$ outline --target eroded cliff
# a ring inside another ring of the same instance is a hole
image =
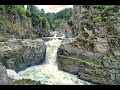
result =
[[[76,26],[77,24],[76,30],[79,34],[75,41],[69,43],[63,44],[59,47],[58,52],[58,68],[65,71],[75,74],[77,74],[79,78],[89,81],[99,84],[112,84],[119,85],[120,83],[120,58],[120,41],[119,16],[119,10],[120,12],[119,6],[115,5],[75,5],[76,17]]]

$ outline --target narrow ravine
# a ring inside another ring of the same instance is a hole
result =
[[[55,38],[56,39],[51,40],[47,42],[46,43],[47,47],[46,52],[46,60],[45,64],[41,65],[34,66],[26,69],[27,70],[21,71],[18,73],[22,78],[35,80],[37,81],[41,81],[42,84],[53,85],[89,85],[93,84],[79,79],[78,79],[76,75],[73,75],[69,73],[59,70],[58,69],[57,63],[56,60],[57,54],[57,50],[61,43],[61,40],[59,40]]]

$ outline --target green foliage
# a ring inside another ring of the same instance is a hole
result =
[[[30,10],[26,10],[26,15],[27,17],[31,17],[32,14]]]
[[[38,81],[36,81],[29,79],[24,79],[20,80],[15,80],[15,81],[10,84],[12,85],[40,85],[42,84]]]
[[[40,16],[45,17],[45,13],[44,9],[41,9],[38,13]]]
[[[26,12],[25,8],[21,5],[5,5],[5,8],[8,13],[12,13],[12,14],[21,16],[22,17],[26,18]]]
[[[72,15],[73,13],[73,9],[71,8],[66,8],[60,11],[55,14],[56,18],[54,19],[64,19],[68,21]]]
[[[26,10],[21,6],[23,5],[16,5],[16,9],[18,14],[22,17],[26,18]]]
[[[42,21],[42,17],[41,17],[37,14],[36,13],[32,13],[31,16],[33,26],[37,25],[38,24]]]
[[[58,56],[64,60],[74,61],[75,62],[76,61],[78,63],[83,63],[94,67],[99,68],[104,67],[97,61],[95,61],[91,59],[83,59],[77,56],[68,56],[60,55]]]
[[[55,29],[56,27],[61,25],[61,24],[60,22],[57,26],[56,23],[56,21],[60,20],[61,22],[62,19],[66,21],[67,22],[68,22],[73,13],[73,9],[71,8],[66,8],[56,13],[45,13],[47,14],[43,16],[47,16],[46,17],[50,25],[51,30],[52,29]]]
[[[50,29],[50,26],[48,21],[46,19],[45,27],[48,29]]]
[[[50,27],[49,23],[46,18],[43,18],[42,20],[42,24],[43,28],[50,29]]]
[[[0,33],[2,34],[3,32],[3,34],[7,31],[5,31],[8,27],[5,21],[4,15],[5,11],[5,6],[4,5],[0,5]]]
[[[16,14],[16,8],[15,7],[17,6],[13,5],[5,5],[5,8],[7,12],[14,14]]]
[[[56,14],[52,13],[46,13],[46,17],[50,25],[50,28],[53,29],[54,29],[54,15]]]
[[[35,5],[28,5],[27,8],[26,15],[32,19],[32,22],[33,26],[39,25],[40,27],[42,24],[42,28],[50,29],[50,26],[49,21],[51,20],[47,21],[49,20],[46,20],[51,18],[46,18],[45,12],[44,9],[39,10]],[[52,25],[51,24],[51,26],[52,26]]]
[[[3,13],[5,10],[5,5],[0,5],[0,14],[4,14]]]
[[[3,19],[1,19],[0,22],[0,31],[4,32],[5,34],[5,31],[8,27],[6,21]]]
[[[15,33],[16,35],[20,34],[15,30],[11,30],[12,26],[12,25],[15,21],[11,19],[14,19],[18,17],[20,17],[20,19],[26,19],[30,18],[32,22],[33,27],[40,30],[37,30],[39,34],[41,31],[42,33],[44,32],[43,29],[44,29],[46,33],[49,33],[49,29],[54,29],[55,27],[54,21],[57,19],[62,18],[66,18],[67,21],[72,14],[71,13],[72,9],[66,9],[62,11],[62,10],[58,13],[54,14],[56,13],[45,13],[44,9],[39,10],[35,5],[27,5],[27,11],[24,7],[24,5],[0,5],[0,29],[1,31],[5,30],[4,34],[5,32],[6,34],[6,31],[12,34]],[[8,20],[4,20],[4,14],[9,15]],[[22,34],[21,32],[22,36],[24,36],[23,33]],[[19,29],[20,31],[22,30],[20,29]],[[24,31],[23,29],[22,31]]]
[[[84,14],[83,20],[87,19],[91,20],[94,25],[93,28],[98,28],[100,30],[102,28],[104,28],[104,31],[108,33],[110,32],[108,31],[115,30],[116,30],[118,26],[117,25],[118,21],[119,23],[118,18],[120,14],[118,14],[119,10],[118,8],[120,8],[118,6],[114,5],[83,5],[83,9],[84,7],[86,11],[82,14]],[[84,25],[86,24],[84,23],[83,23]]]
[[[38,8],[34,5],[27,5],[27,10],[32,11],[30,12],[37,13],[38,12]]]
[[[118,5],[80,5],[81,9],[80,7],[79,10],[78,15],[80,13],[81,16],[80,17],[81,27],[79,38],[83,37],[89,40],[89,41],[94,43],[94,41],[90,41],[93,39],[90,40],[90,35],[85,36],[84,33],[88,32],[84,29],[86,28],[89,32],[91,29],[93,37],[95,37],[106,38],[108,42],[109,46],[109,50],[114,56],[113,50],[119,50],[120,45],[119,43],[120,39],[119,34],[120,36],[120,17],[119,19],[120,13],[120,6]],[[91,45],[95,45],[94,44],[90,44],[88,43],[90,42],[86,42],[90,45],[87,45],[88,46],[90,46],[87,48],[90,48]],[[83,45],[85,46],[86,46],[86,45]]]

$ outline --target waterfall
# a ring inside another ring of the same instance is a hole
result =
[[[45,60],[48,65],[52,65],[56,66],[57,69],[56,56],[57,58],[57,50],[61,43],[61,40],[58,40],[58,38],[56,38],[56,34],[55,33],[53,40],[51,40],[47,42],[46,43],[47,47],[46,52],[46,56]]]
[[[41,65],[33,66],[23,71],[21,71],[18,73],[22,78],[33,79],[31,80],[41,81],[42,84],[53,85],[90,85],[91,83],[78,79],[76,75],[71,74],[60,70],[58,70],[58,67],[56,61],[57,54],[57,50],[61,43],[61,40],[59,40],[56,38],[56,34],[53,39],[47,42],[46,43],[47,47],[46,52],[46,58],[45,62],[46,60],[45,64]]]

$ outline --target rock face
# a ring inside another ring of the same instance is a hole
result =
[[[109,46],[108,42],[106,38],[97,38],[97,42],[95,43],[95,47],[99,52],[103,53],[107,53],[109,50]]]
[[[28,15],[28,11],[24,8],[20,6],[22,5],[1,5],[0,8],[1,8],[0,12],[1,26],[3,27],[0,27],[0,37],[3,36],[3,37],[12,38],[10,37],[15,38],[24,39],[29,38],[42,37],[46,36],[50,36],[49,33],[48,29],[41,28],[41,24],[39,23],[37,23],[37,25],[32,24],[34,23],[34,19],[33,21],[32,18]],[[38,18],[33,18],[36,19]]]
[[[88,81],[93,82],[97,84],[118,85],[120,84],[120,39],[120,34],[119,30],[117,30],[113,27],[120,27],[115,25],[114,23],[109,25],[103,22],[105,21],[108,23],[112,23],[107,19],[102,19],[105,18],[113,18],[116,23],[118,23],[118,17],[114,16],[119,12],[119,9],[115,9],[118,7],[116,6],[110,6],[111,10],[107,10],[103,13],[106,13],[106,15],[102,16],[102,11],[104,11],[107,6],[91,5],[74,5],[75,13],[75,21],[76,27],[74,32],[79,33],[79,34],[76,39],[72,42],[65,43],[60,46],[58,50],[57,56],[58,64],[58,68],[65,71],[75,74],[77,74],[80,79],[83,79]],[[107,14],[113,10],[113,14]],[[100,11],[98,9],[99,7]],[[95,19],[98,18],[100,19]]]
[[[15,15],[11,13],[5,12],[3,12],[3,16],[1,13],[1,15],[4,17],[2,18],[4,23],[6,24],[4,25],[3,26],[3,30],[0,31],[0,35],[5,36],[3,37],[7,37],[10,38],[8,37],[22,38],[20,39],[26,38],[30,38],[35,36],[33,33],[33,29],[32,22],[30,18],[24,18],[18,15]]]
[[[2,66],[0,63],[0,85],[7,85],[8,84],[8,80],[7,73],[5,66]]]
[[[9,40],[6,42],[4,42],[4,45],[0,47],[0,62],[5,66],[7,67],[5,68],[11,69],[17,71],[22,70],[20,69],[25,69],[27,67],[34,65],[43,63],[45,61],[46,45],[43,43],[45,42],[40,39],[33,40],[29,39],[23,39],[25,40],[18,39],[20,40],[16,39],[11,39],[13,40]]]
[[[120,59],[116,60],[118,59],[108,58],[109,57],[102,55],[104,56],[100,56],[100,52],[99,54],[97,53],[95,54],[91,51],[83,50],[73,45],[73,43],[65,43],[67,44],[62,44],[59,48],[57,54],[58,68],[61,70],[66,71],[70,73],[78,75],[79,78],[85,80],[98,84],[113,85],[119,85],[120,83],[120,61],[119,61]]]

